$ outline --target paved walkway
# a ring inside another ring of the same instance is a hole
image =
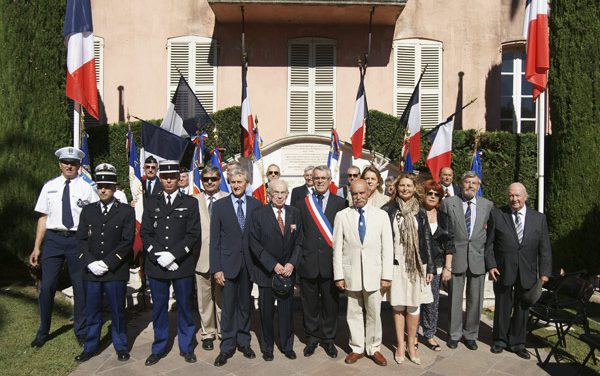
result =
[[[295,360],[289,360],[276,350],[274,362],[266,362],[262,359],[257,338],[259,330],[259,311],[254,311],[252,317],[252,346],[258,357],[252,360],[246,359],[239,351],[222,367],[213,367],[213,362],[218,353],[218,345],[214,351],[205,351],[199,345],[195,351],[199,361],[194,364],[187,364],[180,356],[175,337],[176,311],[171,311],[171,344],[175,341],[167,357],[152,367],[145,366],[144,362],[150,352],[153,336],[150,310],[141,310],[138,305],[128,312],[128,336],[132,345],[130,361],[119,362],[111,345],[106,343],[103,351],[99,355],[77,367],[71,376],[106,375],[125,375],[129,376],[142,375],[183,375],[200,374],[204,376],[219,375],[247,375],[251,376],[270,375],[326,375],[330,376],[361,375],[422,375],[426,376],[447,375],[467,376],[490,375],[505,376],[510,375],[527,376],[548,375],[574,375],[576,368],[568,364],[552,365],[545,370],[538,366],[531,347],[532,359],[528,361],[521,359],[512,353],[492,354],[489,350],[491,339],[491,323],[484,316],[481,323],[479,347],[478,351],[470,351],[461,343],[457,350],[450,350],[445,345],[446,335],[444,331],[447,324],[447,299],[442,297],[439,336],[438,340],[442,346],[442,352],[433,352],[421,344],[419,348],[419,352],[423,365],[417,366],[407,360],[401,365],[396,364],[393,359],[395,337],[389,305],[382,308],[382,315],[384,332],[382,353],[388,360],[388,367],[379,367],[369,359],[363,358],[353,365],[346,365],[343,358],[350,350],[348,346],[348,331],[345,319],[345,305],[338,319],[339,329],[336,344],[340,351],[337,359],[328,358],[322,348],[318,348],[313,356],[306,358],[302,355],[303,344],[301,304],[297,299],[295,303],[295,333],[300,334],[300,338],[296,336],[294,348],[299,357]]]

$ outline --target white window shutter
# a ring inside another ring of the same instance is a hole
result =
[[[289,133],[307,133],[309,129],[309,89],[310,81],[309,77],[310,55],[310,44],[306,43],[292,43],[289,48]]]
[[[441,111],[442,105],[442,89],[441,85],[442,79],[442,46],[440,42],[425,40],[414,39],[410,40],[400,40],[395,42],[394,102],[394,116],[401,116],[407,105],[411,95],[423,69],[427,66],[427,70],[421,82],[420,91],[421,115],[421,128],[432,128],[440,122],[442,115]]]
[[[100,97],[103,97],[103,74],[104,62],[103,58],[104,38],[96,36],[94,36],[93,46],[94,48],[94,54],[96,74],[96,81],[98,92]]]
[[[216,75],[216,53],[215,49],[210,43],[204,42],[195,42],[195,73],[194,82],[195,80],[194,92],[204,107],[207,112],[212,113],[216,107],[214,91]]]
[[[331,44],[317,44],[314,46],[315,52],[315,84],[314,107],[314,133],[324,133],[328,134],[331,130],[334,123],[334,107],[335,59],[335,46]]]

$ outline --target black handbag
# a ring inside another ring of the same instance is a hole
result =
[[[279,297],[283,298],[288,297],[293,290],[293,285],[291,277],[285,277],[278,274],[274,274],[272,278],[272,289],[274,294]]]

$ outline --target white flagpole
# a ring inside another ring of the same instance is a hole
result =
[[[79,149],[80,147],[80,140],[81,132],[80,127],[81,105],[81,104],[75,101],[73,101],[74,106],[73,115],[73,145],[74,147]]]
[[[538,143],[538,156],[537,160],[538,164],[537,168],[538,182],[538,211],[543,214],[544,211],[544,179],[545,167],[544,169],[545,161],[545,146],[546,118],[545,114],[546,106],[546,92],[542,92],[536,102],[537,107],[536,116]]]

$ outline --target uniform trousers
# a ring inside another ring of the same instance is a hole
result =
[[[381,306],[382,296],[380,290],[372,291],[363,291],[346,291],[348,297],[347,310],[347,321],[350,333],[350,345],[352,352],[360,354],[367,353],[370,357],[376,352],[380,351],[382,339]],[[365,317],[363,312],[367,313]]]
[[[55,294],[57,289],[60,273],[66,260],[68,271],[73,288],[74,308],[74,329],[75,335],[79,338],[85,338],[86,334],[86,327],[84,307],[85,307],[85,295],[82,278],[82,269],[80,259],[80,253],[77,248],[77,242],[74,231],[66,236],[61,233],[47,230],[44,239],[41,254],[41,266],[42,276],[39,296],[40,324],[36,338],[44,341],[47,337],[51,326],[51,320]]]
[[[86,305],[85,310],[87,326],[87,337],[83,347],[85,352],[95,353],[99,348],[102,324],[102,320],[103,296],[106,295],[111,315],[111,338],[116,352],[123,352],[128,350],[128,345],[126,331],[126,325],[124,315],[126,288],[127,281],[94,281],[84,280],[83,283],[86,294]]]
[[[152,354],[158,355],[166,353],[169,334],[169,321],[168,314],[170,285],[173,285],[177,307],[178,319],[177,328],[179,349],[181,353],[193,352],[193,341],[195,337],[195,324],[192,316],[191,303],[193,292],[194,277],[190,276],[176,279],[164,279],[148,278],[153,302],[152,313],[154,332],[154,341],[152,345]]]
[[[317,343],[320,337],[323,343],[333,343],[337,332],[337,319],[339,307],[339,294],[338,290],[335,286],[332,278],[317,277],[313,279],[301,278],[301,294],[303,306],[303,316],[304,328],[308,345],[313,345]]]
[[[529,307],[524,306],[521,301],[521,295],[524,290],[518,277],[514,284],[510,286],[504,286],[497,282],[493,284],[495,299],[495,307],[493,329],[493,343],[502,348],[508,348],[514,352],[524,349],[526,340],[527,324],[529,313]]]
[[[274,326],[276,321],[274,320],[275,312],[275,300],[277,300],[278,322],[281,351],[285,353],[293,350],[294,335],[293,330],[293,292],[284,298],[274,295],[272,287],[259,287],[259,304],[261,323],[261,335],[260,339],[261,349],[262,353],[272,353],[274,348]]]
[[[233,353],[237,347],[242,347],[250,346],[250,316],[251,294],[252,282],[243,262],[240,271],[236,277],[232,279],[226,278],[225,283],[222,289],[221,333],[222,339],[220,346],[220,352]]]
[[[478,336],[484,293],[485,274],[475,275],[468,270],[464,273],[453,273],[450,283],[450,292],[449,296],[450,300],[449,337],[453,340],[460,340],[462,336],[467,340],[477,340]],[[462,308],[463,302],[463,292],[465,288],[466,283],[466,317],[463,326],[463,312]]]
[[[221,336],[221,311],[222,307],[221,286],[215,283],[210,273],[196,273],[197,298],[200,317],[201,326],[199,332],[202,340],[209,339],[213,340]]]

